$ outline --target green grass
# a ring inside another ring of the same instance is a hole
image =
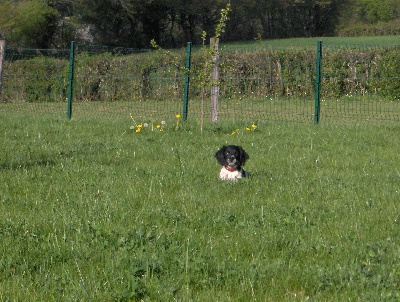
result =
[[[13,114],[1,112],[0,184],[0,301],[341,301],[396,301],[400,295],[400,215],[397,204],[400,199],[399,126],[342,127],[293,123],[260,123],[256,132],[239,131],[236,135],[227,135],[241,126],[233,123],[207,125],[201,134],[196,123],[184,125],[176,132],[172,123],[162,132],[145,129],[139,134],[129,132],[130,118],[71,120],[59,119],[44,115]],[[241,144],[251,156],[246,168],[253,176],[233,184],[218,180],[219,167],[214,157],[216,150],[224,143]]]
[[[297,48],[312,47],[316,49],[317,41],[323,41],[324,45],[334,45],[338,46],[355,45],[377,45],[381,46],[390,45],[399,45],[400,41],[399,36],[394,35],[390,36],[371,36],[349,37],[323,37],[301,38],[278,39],[266,40],[253,41],[241,42],[236,42],[223,44],[227,49],[232,48],[245,48],[264,47],[276,49],[284,49]]]

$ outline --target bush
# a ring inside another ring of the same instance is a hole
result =
[[[400,35],[400,20],[394,20],[389,22],[379,22],[375,24],[367,25],[369,24],[358,24],[338,30],[337,35],[341,37],[348,37],[371,36],[379,36],[396,35]]]
[[[392,52],[388,51],[379,54],[377,59],[371,66],[371,73],[374,75],[371,82],[371,88],[375,91],[393,100],[400,100],[400,53],[395,51]]]
[[[67,95],[68,81],[68,61],[60,59],[51,58],[43,56],[40,56],[28,59],[17,60],[6,65],[6,74],[3,85],[4,89],[3,93],[6,100],[15,100],[31,102],[49,102],[66,100]]]

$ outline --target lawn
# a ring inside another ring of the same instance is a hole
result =
[[[265,121],[259,123],[256,131],[245,131],[245,124],[229,122],[214,125],[206,124],[202,134],[196,122],[180,123],[177,130],[175,120],[168,121],[162,132],[150,125],[139,132],[129,129],[132,123],[128,116],[67,121],[64,117],[56,118],[46,113],[37,114],[2,112],[0,116],[0,301],[314,301],[397,301],[400,297],[400,213],[398,205],[400,198],[400,154],[399,125],[337,126]],[[213,154],[225,143],[240,144],[251,156],[245,167],[253,175],[234,184],[218,180],[219,168]]]
[[[303,38],[305,37],[298,38],[280,39],[264,40],[241,42],[226,43],[224,46],[229,49],[230,48],[248,48],[257,47],[279,49],[301,48],[306,47],[312,47],[316,48],[317,41],[323,41],[324,44],[332,46],[341,46],[356,45],[360,46],[375,45],[385,46],[394,45],[400,45],[399,37],[395,35],[391,36],[371,36],[349,37],[317,37]]]

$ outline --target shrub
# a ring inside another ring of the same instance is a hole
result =
[[[46,57],[42,56],[38,56],[30,59],[18,60],[14,62],[7,64],[7,70],[6,70],[8,77],[4,77],[5,97],[7,99],[16,100],[21,100],[29,102],[46,102],[61,101],[66,99],[68,73],[68,62],[65,60]]]

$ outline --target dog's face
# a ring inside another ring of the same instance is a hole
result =
[[[218,161],[221,165],[226,166],[233,168],[238,168],[244,165],[245,163],[249,158],[249,156],[242,147],[234,145],[227,145],[229,146],[224,146],[219,150],[217,152],[215,156]]]

